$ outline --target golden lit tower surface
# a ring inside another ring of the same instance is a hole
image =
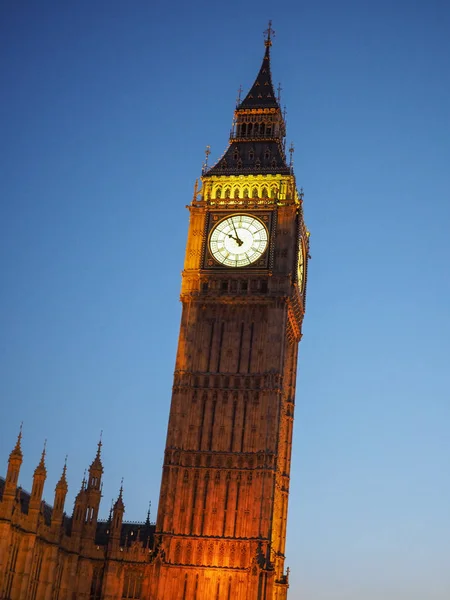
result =
[[[228,148],[213,167],[204,166],[200,188],[196,185],[192,202],[181,291],[182,313],[157,520],[150,597],[154,600],[282,600],[287,597],[288,577],[285,568],[285,548],[298,346],[304,313],[309,236],[303,220],[302,195],[298,193],[292,167],[285,158],[285,120],[273,88],[270,66],[271,28],[269,24],[261,69],[247,95],[237,106]]]

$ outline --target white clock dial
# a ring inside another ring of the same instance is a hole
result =
[[[214,228],[210,236],[209,244],[211,253],[216,261],[226,266],[235,267],[241,267],[249,265],[258,260],[266,250],[268,245],[268,234],[266,226],[257,218],[250,215],[237,214],[228,217],[219,222]]]

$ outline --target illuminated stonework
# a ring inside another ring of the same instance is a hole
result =
[[[285,600],[289,583],[284,563],[297,357],[304,311],[309,238],[303,219],[302,196],[297,190],[292,165],[287,165],[284,147],[285,123],[273,90],[270,73],[269,38],[262,66],[253,87],[237,108],[228,148],[214,166],[203,170],[200,185],[196,184],[192,201],[181,292],[182,314],[156,529],[151,600]],[[267,241],[252,240],[242,223],[256,223],[254,231],[262,230]]]

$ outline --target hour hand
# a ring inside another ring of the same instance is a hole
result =
[[[228,234],[228,237],[234,240],[239,245],[237,246],[241,246],[243,244],[242,240],[241,240],[237,237],[233,236],[230,234]]]

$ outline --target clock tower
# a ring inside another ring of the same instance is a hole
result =
[[[287,163],[285,151],[285,121],[271,80],[270,55],[273,31],[269,23],[262,64],[255,81],[245,98],[238,103],[227,150],[214,166],[203,168],[200,187],[196,184],[192,201],[181,292],[182,313],[156,528],[150,599],[160,600],[286,600],[288,579],[284,563],[298,346],[304,313],[309,235],[303,220],[302,193],[298,193],[291,163]]]

